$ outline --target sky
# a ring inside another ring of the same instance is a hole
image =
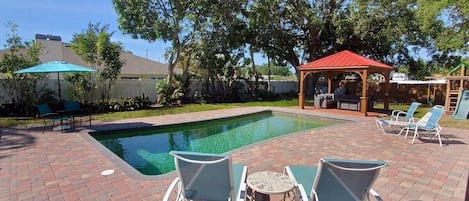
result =
[[[109,25],[108,31],[115,32],[111,39],[113,41],[122,43],[124,49],[131,52],[136,55],[163,63],[167,63],[164,57],[164,51],[170,45],[161,41],[156,41],[152,43],[142,39],[134,39],[129,35],[125,35],[118,29],[117,14],[114,8],[111,0],[0,0],[0,6],[1,10],[0,15],[0,49],[5,49],[6,41],[10,33],[10,29],[7,25],[9,21],[17,25],[17,32],[23,41],[30,41],[34,40],[35,34],[39,34],[60,36],[63,42],[69,43],[75,34],[83,33],[87,28],[89,23],[95,24],[98,23],[102,25]]]

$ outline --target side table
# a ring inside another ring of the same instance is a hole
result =
[[[251,174],[247,177],[247,183],[248,187],[252,189],[252,194],[249,200],[256,200],[255,196],[256,192],[269,195],[272,194],[283,194],[284,196],[283,201],[286,197],[286,193],[292,191],[295,185],[294,181],[288,176],[284,174],[275,172],[267,171],[260,172],[256,172]]]

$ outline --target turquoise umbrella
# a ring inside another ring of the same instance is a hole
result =
[[[58,81],[59,101],[62,102],[61,95],[61,89],[60,84],[59,73],[80,72],[95,72],[96,70],[89,68],[81,66],[66,62],[67,61],[51,61],[46,63],[35,66],[28,68],[16,71],[13,73],[57,73]]]

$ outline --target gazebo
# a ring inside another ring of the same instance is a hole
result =
[[[327,75],[328,83],[328,89],[330,94],[332,83],[332,78],[334,74],[341,73],[354,73],[360,76],[362,83],[362,91],[360,99],[360,112],[366,116],[368,109],[368,83],[367,79],[369,75],[375,73],[382,74],[385,79],[385,84],[384,89],[385,93],[384,100],[384,109],[386,112],[389,108],[390,72],[394,69],[393,67],[362,56],[348,50],[344,50],[335,54],[313,61],[297,67],[300,72],[299,106],[304,110],[304,82],[307,76],[317,73],[323,73]]]

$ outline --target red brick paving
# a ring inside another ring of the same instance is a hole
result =
[[[469,159],[469,130],[443,128],[442,135],[449,137],[449,141],[443,138],[443,142],[451,142],[441,148],[436,141],[418,140],[412,146],[410,138],[405,139],[401,136],[384,135],[377,130],[374,121],[375,117],[369,117],[317,110],[301,110],[294,108],[243,107],[234,109],[132,119],[101,124],[95,123],[92,128],[97,130],[112,128],[135,127],[145,125],[159,125],[242,114],[267,109],[348,119],[354,122],[292,134],[250,145],[230,152],[234,162],[247,164],[249,172],[268,170],[282,172],[284,166],[291,164],[316,165],[320,157],[332,157],[348,159],[384,160],[390,165],[382,170],[374,186],[384,200],[464,200],[468,175]],[[171,173],[161,176],[144,176],[137,173],[100,146],[91,140],[85,129],[74,133],[47,132],[43,135],[40,128],[29,129],[13,128],[2,128],[3,134],[0,143],[0,200],[161,200],[169,184],[175,175]],[[103,177],[100,172],[107,169],[114,169],[116,173]]]

